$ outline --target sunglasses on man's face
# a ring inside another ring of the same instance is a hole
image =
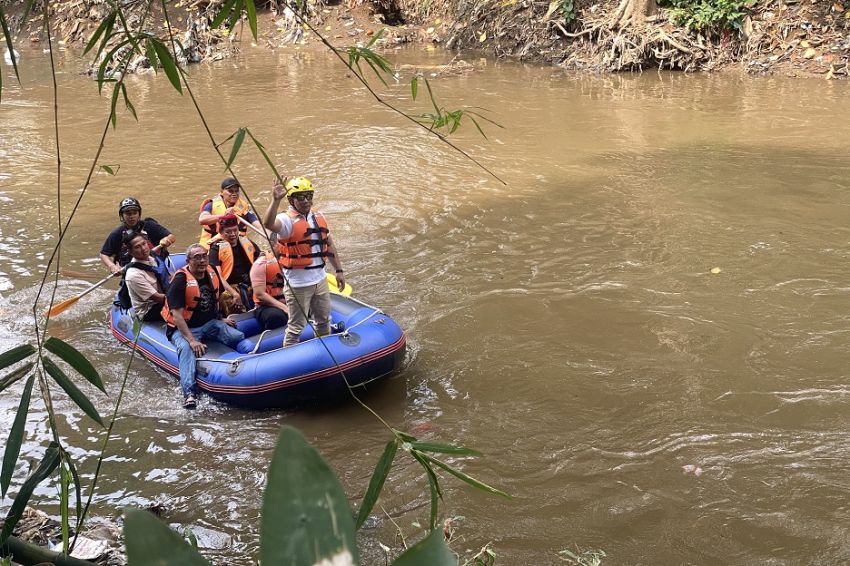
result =
[[[313,194],[311,193],[298,193],[294,195],[293,196],[294,199],[300,201],[308,201],[306,200],[312,201],[313,199]]]
[[[189,260],[200,261],[204,261],[208,259],[208,254],[206,253],[198,253],[189,257]]]

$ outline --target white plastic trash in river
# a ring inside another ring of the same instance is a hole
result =
[[[12,65],[13,63],[12,58],[12,54],[13,53],[8,50],[4,53],[4,60],[7,65]],[[15,59],[17,61],[15,62],[20,61],[20,54],[17,50],[13,50]]]

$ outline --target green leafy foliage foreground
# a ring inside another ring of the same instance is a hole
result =
[[[367,501],[374,501],[387,474],[391,463],[382,458],[377,468],[357,521],[336,476],[319,454],[296,429],[286,426],[281,430],[268,473],[268,481],[263,500],[260,535],[260,563],[266,565],[302,565],[324,564],[338,566],[359,565],[360,561],[355,534],[362,522],[360,518],[368,514]],[[129,565],[192,566],[209,564],[194,547],[149,512],[141,510],[127,510],[126,515],[125,534]],[[434,528],[423,540],[408,549],[392,563],[396,566],[440,566],[457,564],[457,559],[446,543],[442,530]]]

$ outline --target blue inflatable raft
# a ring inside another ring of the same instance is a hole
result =
[[[282,349],[284,328],[261,332],[252,312],[236,315],[237,327],[247,336],[234,350],[218,342],[208,341],[207,354],[198,359],[196,381],[197,387],[219,401],[238,406],[253,408],[289,407],[337,399],[347,393],[346,380],[351,387],[361,387],[393,372],[401,366],[406,351],[406,338],[399,326],[388,316],[376,308],[355,299],[331,293],[332,324],[344,323],[344,330],[317,340],[309,324],[302,334],[300,344]],[[179,376],[176,349],[167,338],[164,323],[143,323],[136,347],[140,354],[173,375]],[[113,335],[121,342],[132,347],[134,340],[134,320],[132,312],[113,305],[110,315],[110,325]],[[172,258],[179,268],[184,262],[184,258],[176,254]]]

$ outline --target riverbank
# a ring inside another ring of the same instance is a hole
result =
[[[734,13],[736,20],[725,22],[725,27],[704,27],[696,32],[694,23],[681,23],[681,10],[658,7],[654,1],[642,0],[637,15],[625,10],[638,0],[590,2],[510,0],[454,3],[443,0],[425,3],[411,0],[346,0],[336,3],[307,2],[302,13],[314,31],[301,24],[290,9],[273,7],[259,12],[259,44],[272,48],[295,44],[319,44],[319,34],[339,48],[366,43],[382,29],[386,30],[375,44],[379,49],[407,43],[421,44],[424,49],[470,50],[501,58],[511,58],[591,72],[630,72],[660,68],[691,72],[736,69],[750,73],[835,79],[850,77],[850,2],[812,0],[757,3]],[[183,48],[183,62],[223,59],[239,51],[243,41],[253,41],[246,22],[238,22],[232,33],[209,26],[221,2],[176,2],[172,19]],[[91,1],[57,4],[52,17],[60,44],[84,46],[108,12],[108,4]],[[40,15],[35,16],[20,40],[36,43],[42,41]],[[150,15],[150,30],[165,36],[164,22],[156,6]],[[144,3],[131,4],[131,25],[140,18]],[[131,71],[150,67],[144,56],[137,57],[131,65]]]

